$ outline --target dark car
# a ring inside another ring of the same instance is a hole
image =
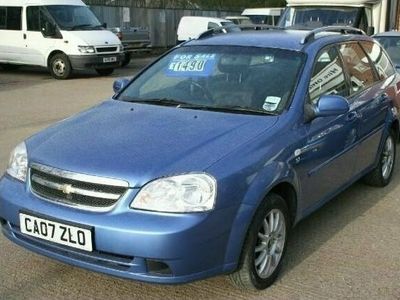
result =
[[[36,134],[17,146],[12,153],[6,173],[0,180],[0,219],[3,233],[12,241],[30,250],[82,268],[127,278],[156,283],[182,283],[228,273],[233,282],[241,288],[263,289],[271,285],[277,277],[287,248],[287,239],[292,227],[358,180],[381,188],[390,183],[394,169],[399,126],[397,112],[390,95],[399,83],[399,77],[389,60],[376,59],[371,50],[377,48],[382,56],[387,56],[377,42],[355,28],[327,28],[310,31],[278,30],[225,33],[208,31],[197,39],[182,44],[164,55],[130,81],[118,80],[114,85],[116,94],[105,102]]]

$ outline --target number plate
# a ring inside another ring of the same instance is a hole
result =
[[[117,57],[105,57],[104,59],[103,57],[103,62],[106,63],[116,62],[117,61]]]
[[[60,244],[82,250],[87,251],[93,251],[92,240],[92,231],[89,229],[62,223],[26,214],[21,212],[19,216],[20,218],[20,228],[22,233],[31,236],[41,239]]]

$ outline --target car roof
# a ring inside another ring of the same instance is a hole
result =
[[[302,30],[277,30],[260,30],[236,32],[231,32],[227,34],[217,34],[195,40],[190,41],[184,45],[187,46],[204,45],[215,46],[244,46],[270,48],[280,48],[288,50],[303,51],[307,46],[314,45],[320,48],[331,43],[336,43],[354,40],[367,40],[372,41],[371,37],[365,35],[353,34],[341,34],[330,32],[325,32],[317,35],[315,39],[312,39],[305,43],[303,41],[310,33],[310,31]]]

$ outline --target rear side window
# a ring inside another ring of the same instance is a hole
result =
[[[320,96],[330,94],[336,95],[347,96],[348,94],[348,90],[341,60],[335,46],[330,48],[322,51],[317,58],[315,63],[313,72],[309,87],[309,94],[310,100],[314,105],[319,101]]]
[[[390,60],[382,49],[378,44],[371,42],[361,42],[361,44],[364,49],[367,53],[371,60],[374,64],[378,74],[380,80],[383,80],[389,77],[395,73],[395,71],[390,61]]]
[[[340,46],[340,51],[342,55],[345,69],[349,76],[350,81],[351,85],[351,95],[359,92],[372,85],[375,81],[373,69],[369,62],[368,58],[365,53],[361,47],[358,43],[348,43]]]
[[[21,25],[21,17],[22,7],[1,7],[0,10],[0,29],[7,30],[21,30],[22,26]]]

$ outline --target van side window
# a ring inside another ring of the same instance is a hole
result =
[[[40,31],[40,20],[39,13],[40,7],[38,6],[29,6],[31,7],[27,7],[27,30],[30,31]]]
[[[316,104],[322,95],[333,95],[348,96],[348,90],[341,60],[335,46],[330,48],[322,51],[319,55],[315,63],[313,72],[309,87],[309,99],[311,103]]]
[[[351,94],[354,94],[363,90],[372,85],[375,81],[374,74],[373,70],[365,53],[361,47],[358,43],[347,43],[340,46],[340,51],[342,55],[343,59],[344,66],[349,76],[351,85]]]
[[[0,29],[6,29],[6,8],[4,7],[0,7]]]
[[[209,30],[212,29],[220,27],[217,23],[211,22],[208,23],[208,28]]]
[[[10,30],[21,30],[22,28],[21,23],[21,19],[22,7],[5,7],[6,19],[5,25],[3,29]],[[0,25],[1,23],[1,15],[0,17]]]
[[[378,74],[380,80],[383,80],[389,77],[395,73],[394,67],[392,65],[391,61],[382,49],[377,43],[369,42],[361,42],[361,45],[363,48],[367,53],[369,57],[374,64]]]

